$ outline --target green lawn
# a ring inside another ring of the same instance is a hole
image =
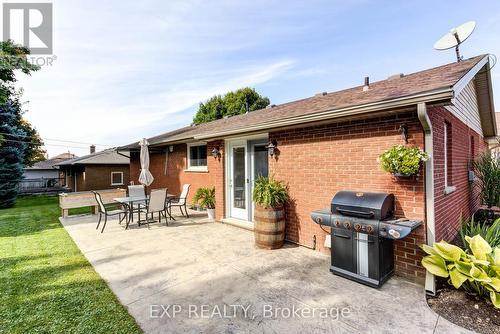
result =
[[[57,202],[57,197],[21,197],[14,208],[0,210],[0,333],[142,333],[134,320],[82,254],[59,222],[58,217],[60,213]]]

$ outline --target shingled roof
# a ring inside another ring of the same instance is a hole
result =
[[[76,158],[76,155],[72,154],[68,152],[69,153],[63,153],[49,159],[42,161],[37,162],[31,166],[25,168],[23,169],[30,170],[49,170],[56,169],[55,165],[69,159]]]
[[[80,157],[72,159],[66,160],[55,165],[58,166],[83,165],[95,165],[99,164],[103,165],[110,164],[116,165],[117,164],[129,164],[130,162],[129,158],[117,153],[116,148],[112,148]]]
[[[198,125],[193,125],[165,133],[148,139],[151,146],[176,142],[214,137],[224,133],[228,134],[243,133],[256,129],[273,128],[273,124],[291,119],[298,119],[330,111],[333,117],[342,115],[343,110],[351,108],[422,95],[431,92],[437,92],[441,90],[449,90],[475,66],[483,60],[488,55],[482,55],[465,60],[448,64],[395,78],[391,78],[371,83],[368,90],[363,90],[363,85],[339,91],[320,94],[307,98],[275,106]],[[119,148],[120,150],[135,149],[139,148],[138,141],[129,145]]]

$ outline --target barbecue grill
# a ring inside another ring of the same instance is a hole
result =
[[[313,211],[311,217],[315,223],[331,227],[331,271],[336,274],[373,287],[379,287],[394,273],[394,261],[393,240],[405,238],[415,229],[422,224],[422,221],[394,217],[394,195],[386,193],[375,193],[344,191],[340,191],[332,198],[330,208]]]

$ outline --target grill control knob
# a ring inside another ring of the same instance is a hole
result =
[[[315,221],[317,222],[315,223],[322,224],[323,220],[322,217],[316,217]]]
[[[368,233],[372,233],[374,231],[374,227],[372,225],[368,225],[366,228],[366,230]]]
[[[354,229],[357,231],[361,230],[361,225],[358,223],[357,222],[354,226]]]
[[[346,221],[345,220],[344,225],[345,228],[350,230],[351,228],[351,223],[348,221]]]
[[[339,227],[341,223],[339,222],[341,221],[337,220],[336,219],[335,224],[338,228]]]

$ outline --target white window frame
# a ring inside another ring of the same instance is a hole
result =
[[[208,170],[208,150],[207,153],[207,165],[205,166],[191,166],[190,155],[190,151],[191,147],[203,146],[207,146],[207,150],[208,148],[207,143],[205,142],[196,142],[192,143],[188,143],[187,146],[186,158],[187,162],[187,167],[186,171],[201,172],[207,172]]]
[[[445,187],[444,191],[445,195],[449,194],[455,191],[456,187],[449,184],[448,183],[448,173],[450,172],[448,169],[448,149],[449,145],[448,140],[449,140],[448,135],[448,129],[449,125],[445,121],[444,126],[444,141],[443,139],[444,145],[444,175]]]
[[[114,171],[116,172],[111,172],[111,184],[112,186],[119,185],[123,185],[124,183],[123,172]],[[119,183],[113,183],[113,175],[116,174],[120,174],[121,176],[121,182]]]

